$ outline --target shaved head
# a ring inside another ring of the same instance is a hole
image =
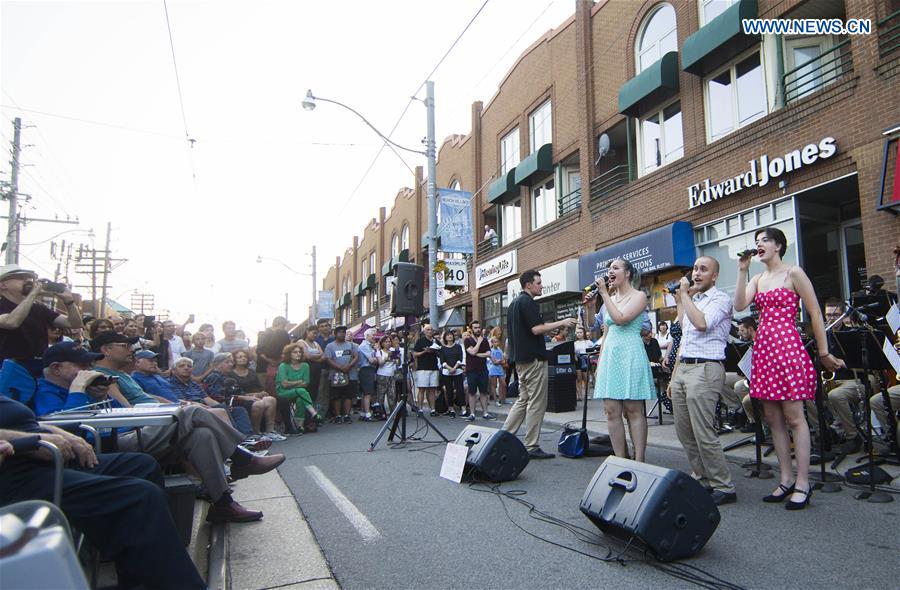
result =
[[[707,262],[711,269],[714,273],[718,274],[720,268],[719,263],[716,259],[709,256],[700,256],[695,263],[702,260]]]

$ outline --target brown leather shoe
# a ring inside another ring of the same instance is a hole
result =
[[[206,520],[213,523],[238,522],[250,522],[260,520],[263,516],[263,512],[250,510],[244,507],[234,500],[229,504],[224,506],[216,504],[210,505]]]
[[[231,469],[231,476],[235,479],[242,479],[252,475],[258,475],[266,473],[274,469],[284,462],[285,458],[283,454],[276,454],[263,457],[254,456],[248,464],[241,466],[232,464]]]

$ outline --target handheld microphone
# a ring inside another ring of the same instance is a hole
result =
[[[742,251],[737,253],[738,258],[750,257],[754,256],[758,254],[758,250],[746,249]]]
[[[596,282],[594,282],[584,288],[583,291],[585,295],[592,295],[598,290],[598,286]],[[609,286],[609,280],[608,275],[600,275],[602,276],[597,278],[602,278],[608,289]]]

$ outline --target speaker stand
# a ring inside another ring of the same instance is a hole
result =
[[[424,420],[429,427],[446,443],[450,442],[435,426],[425,415],[423,411],[417,407],[413,403],[408,401],[409,393],[408,381],[404,383],[404,392],[401,397],[397,402],[396,406],[368,448],[368,452],[372,452],[386,432],[390,429],[388,441],[393,441],[399,426],[400,434],[400,444],[407,442],[406,428],[407,406],[411,407],[418,417]]]

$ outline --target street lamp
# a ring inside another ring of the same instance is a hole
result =
[[[316,101],[331,103],[350,111],[358,117],[384,141],[391,146],[406,151],[426,156],[428,169],[427,198],[428,212],[428,249],[429,303],[429,323],[437,329],[439,310],[437,302],[437,293],[434,275],[434,268],[437,262],[437,221],[436,198],[436,159],[434,82],[429,80],[426,83],[426,96],[425,103],[427,114],[427,126],[426,147],[425,151],[411,149],[397,144],[383,134],[368,121],[364,116],[354,109],[340,102],[315,96],[310,89],[301,103],[303,110],[312,111],[316,108]]]

